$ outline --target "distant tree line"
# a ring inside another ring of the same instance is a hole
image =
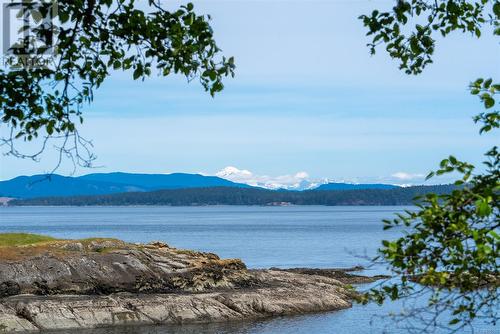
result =
[[[149,192],[131,192],[105,195],[58,197],[49,197],[10,201],[9,205],[21,206],[26,205],[86,206],[109,206],[149,205],[184,206],[219,205],[324,205],[328,206],[349,205],[413,205],[415,197],[431,193],[450,193],[457,186],[449,185],[437,185],[435,186],[419,186],[391,189],[337,190],[327,191],[277,191],[254,188],[242,188],[218,187],[164,190]]]

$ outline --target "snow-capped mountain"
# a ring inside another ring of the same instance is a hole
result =
[[[221,170],[215,174],[218,177],[235,182],[247,184],[252,186],[275,190],[281,189],[290,190],[298,190],[296,191],[313,189],[324,183],[320,181],[310,181],[308,173],[302,171],[291,175],[270,176],[268,175],[259,175],[245,169],[239,169],[233,166],[228,166]]]

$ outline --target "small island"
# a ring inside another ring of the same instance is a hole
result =
[[[361,268],[345,269],[273,269],[248,270],[240,259],[221,259],[215,254],[173,248],[162,242],[154,242],[147,244],[133,244],[114,239],[97,238],[77,240],[62,240],[40,235],[7,233],[0,235],[0,333],[4,333],[79,328],[93,328],[110,326],[149,325],[219,322],[338,310],[351,307],[356,294],[350,284],[367,283],[380,278],[355,275],[348,272]]]

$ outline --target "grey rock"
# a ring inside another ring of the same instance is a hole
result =
[[[23,255],[0,256],[0,333],[79,328],[93,328],[107,326],[212,322],[230,321],[343,309],[350,307],[355,293],[334,277],[331,272],[289,272],[281,270],[248,270],[239,259],[220,259],[217,255],[171,248],[162,243],[135,245],[116,242],[91,241],[82,243],[83,250],[72,245],[63,248],[60,241],[51,245],[23,249]]]
[[[17,282],[11,281],[5,280],[7,281],[0,282],[0,296],[10,296],[20,294],[21,290],[19,285]]]
[[[89,250],[98,252],[102,251],[106,249],[118,248],[123,247],[124,243],[120,241],[116,240],[94,240],[96,241],[91,241],[88,246]]]
[[[218,291],[193,294],[180,293],[164,294],[137,294],[123,293],[104,296],[16,296],[0,299],[0,327],[0,332],[23,332],[27,330],[86,328],[94,328],[106,326],[199,323],[244,320],[276,316],[343,309],[351,306],[351,293],[337,281],[326,277],[305,275],[276,271],[261,270],[251,273],[258,281],[273,282],[271,286],[252,289]]]
[[[84,247],[82,243],[78,242],[72,242],[70,243],[66,243],[61,246],[62,249],[70,251],[80,251],[80,252],[84,250]]]
[[[387,279],[391,277],[387,275],[366,276],[353,274],[351,272],[361,271],[365,268],[358,266],[350,268],[334,269],[305,268],[290,268],[286,269],[272,268],[270,269],[276,270],[297,273],[308,275],[318,275],[333,278],[343,283],[348,284],[365,284],[377,281],[378,280]]]
[[[148,244],[158,248],[169,248],[168,244],[165,243],[161,241],[153,241]]]

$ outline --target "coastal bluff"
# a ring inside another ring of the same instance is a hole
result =
[[[3,243],[0,236],[0,333],[5,333],[80,328],[96,328],[110,326],[150,325],[217,322],[254,319],[267,317],[337,310],[351,307],[355,292],[347,284],[365,282],[372,279],[334,270],[248,270],[242,261],[235,259],[220,259],[216,254],[177,249],[160,242],[145,244],[132,244],[112,239],[61,240],[41,237],[32,239],[28,236],[24,242]]]

